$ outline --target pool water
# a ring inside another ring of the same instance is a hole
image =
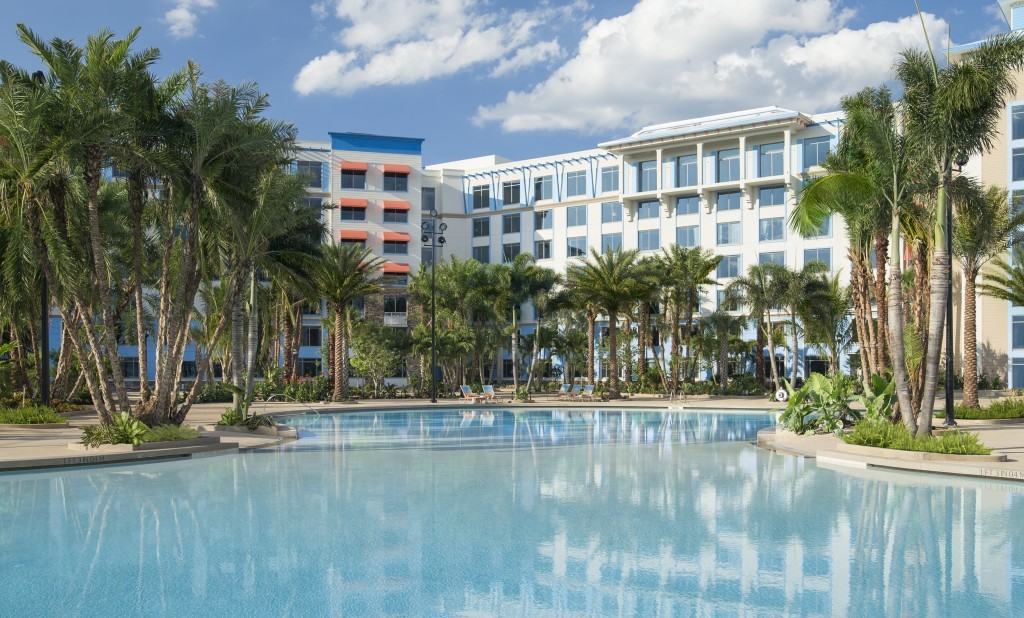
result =
[[[135,465],[0,474],[0,615],[9,616],[233,615],[240,616],[416,615],[985,616],[1024,616],[1024,484],[946,478],[934,475],[824,469],[807,460],[766,452],[749,445],[758,430],[774,423],[769,414],[582,410],[477,410],[312,415],[288,418],[302,437],[280,448],[223,456]]]

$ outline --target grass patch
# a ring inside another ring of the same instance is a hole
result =
[[[8,408],[0,408],[0,424],[32,424],[63,423],[67,422],[67,418],[57,413],[53,408],[46,406],[24,406],[26,407]]]
[[[947,431],[937,436],[919,437],[910,435],[904,426],[884,420],[866,419],[856,424],[850,431],[843,434],[842,439],[849,444],[909,451],[962,455],[988,455],[992,451],[979,442],[976,434],[960,431]]]
[[[195,428],[184,426],[179,426],[170,424],[156,426],[148,429],[142,438],[142,442],[161,442],[168,441],[189,440],[194,439],[199,437],[199,433]]]
[[[1024,418],[1024,399],[1020,398],[998,400],[986,407],[968,407],[957,405],[954,411],[955,418],[968,420],[1007,419]]]

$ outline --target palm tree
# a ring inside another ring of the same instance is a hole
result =
[[[849,313],[850,309],[851,295],[849,288],[842,286],[838,274],[826,278],[819,274],[810,283],[804,292],[806,300],[796,311],[804,325],[808,342],[826,348],[829,355],[829,372],[834,375],[839,371],[842,352],[852,343],[852,334]]]
[[[590,258],[582,264],[574,264],[569,267],[567,277],[570,287],[575,288],[578,294],[589,298],[608,317],[609,385],[609,398],[619,398],[619,375],[617,324],[619,317],[636,299],[640,290],[647,287],[646,282],[642,280],[645,274],[638,270],[638,250],[618,250],[602,253],[592,248]]]
[[[671,339],[673,347],[671,364],[673,388],[677,390],[682,362],[678,360],[678,351],[680,343],[685,343],[687,361],[691,355],[694,313],[699,311],[700,299],[707,287],[717,283],[711,277],[722,258],[705,249],[680,247],[676,244],[663,249],[663,254],[660,258],[665,281],[664,294],[668,311],[673,315],[671,322]],[[680,337],[680,318],[685,324],[685,337]]]
[[[729,347],[733,338],[740,335],[743,325],[742,319],[725,311],[718,310],[701,319],[701,325],[704,329],[706,339],[713,341],[718,353],[718,360],[719,387],[724,390],[728,386],[729,376]]]
[[[964,317],[963,406],[978,407],[976,282],[982,268],[992,260],[1006,251],[1013,237],[1020,233],[1024,225],[1024,212],[1019,211],[1011,213],[1006,190],[994,186],[984,191],[972,178],[961,176],[954,180],[952,192],[957,224],[953,230],[953,253],[959,260],[963,272],[964,292]]]
[[[999,131],[1007,100],[1016,90],[1015,73],[1024,67],[1024,39],[1014,33],[991,38],[940,68],[931,51],[906,50],[895,68],[904,91],[901,109],[907,135],[915,150],[927,158],[936,190],[927,346],[924,381],[917,435],[930,435],[935,393],[938,382],[939,360],[947,300],[951,292],[949,281],[951,250],[946,239],[950,205],[948,200],[954,163],[975,154],[990,150]]]
[[[799,325],[798,314],[815,304],[817,291],[825,284],[824,276],[828,269],[823,263],[815,261],[804,265],[801,270],[795,271],[785,267],[780,272],[780,280],[781,295],[779,299],[779,304],[788,309],[790,317],[791,341],[791,354],[792,362],[790,374],[790,384],[796,384],[798,373],[799,337]]]
[[[345,398],[348,386],[348,346],[350,321],[347,312],[354,301],[381,292],[378,273],[383,261],[373,257],[369,250],[358,246],[341,244],[324,246],[322,256],[314,268],[313,276],[320,294],[326,299],[334,315],[335,324],[333,341],[334,363],[332,401],[340,401]]]
[[[779,305],[779,299],[783,296],[786,276],[786,268],[777,264],[757,264],[749,267],[747,274],[732,281],[726,288],[726,296],[730,301],[746,306],[751,319],[763,329],[767,340],[772,379],[776,390],[781,388],[775,354],[774,326],[771,315]]]

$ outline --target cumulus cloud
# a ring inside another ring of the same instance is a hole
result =
[[[168,26],[170,34],[176,38],[188,38],[196,34],[199,13],[216,6],[216,0],[176,0],[175,6],[164,14],[164,21]]]
[[[835,0],[734,0],[714,3],[703,0],[641,0],[626,14],[597,22],[585,33],[573,55],[532,88],[508,93],[503,102],[478,108],[475,123],[499,123],[506,132],[557,129],[591,132],[772,104],[813,111],[836,107],[841,96],[868,85],[876,85],[890,78],[892,65],[900,49],[925,45],[917,16],[873,23],[858,29],[847,27],[852,14]],[[928,14],[924,19],[933,42],[944,41],[946,23]]]
[[[559,23],[581,14],[588,6],[581,0],[562,6],[546,5],[533,9],[487,11],[474,0],[322,0],[313,6],[314,15],[325,20],[331,14],[343,24],[336,36],[339,48],[330,50],[306,63],[295,78],[294,87],[301,94],[324,92],[345,95],[373,86],[410,84],[453,74],[475,66],[494,65],[494,75],[504,75],[530,63],[547,61],[562,53],[557,41],[537,41],[550,23]]]

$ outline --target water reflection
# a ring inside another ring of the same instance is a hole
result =
[[[6,615],[230,614],[235,615],[713,615],[1024,616],[1024,486],[1002,482],[951,481],[936,476],[826,470],[803,460],[761,452],[741,442],[680,444],[679,432],[653,434],[626,413],[615,417],[615,440],[592,440],[561,448],[301,448],[142,466],[0,475],[0,604]],[[332,432],[309,428],[326,445]],[[495,426],[507,424],[505,413],[496,413]]]

